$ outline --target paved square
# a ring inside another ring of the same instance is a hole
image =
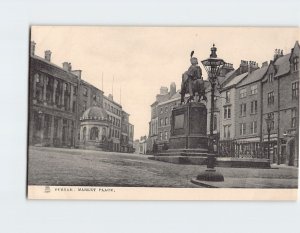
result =
[[[71,186],[103,186],[126,187],[160,187],[193,188],[200,188],[202,187],[191,183],[191,179],[195,178],[200,172],[206,169],[206,166],[174,164],[150,160],[145,155],[85,150],[41,147],[29,147],[28,168],[28,185],[56,185],[60,186],[64,185]],[[216,169],[224,175],[225,183],[216,185],[221,187],[248,188],[296,188],[298,183],[298,168],[283,166],[277,166],[271,169],[233,168],[225,168],[217,167]]]

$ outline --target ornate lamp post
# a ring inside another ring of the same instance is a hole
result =
[[[267,118],[265,118],[265,119],[267,127],[268,139],[268,151],[267,158],[270,159],[270,134],[272,126],[273,119],[272,118],[269,114]],[[278,165],[279,163],[279,156],[278,158]]]
[[[218,58],[216,53],[217,49],[213,43],[213,47],[211,48],[211,52],[210,57],[205,60],[201,61],[207,72],[209,81],[211,85],[211,102],[210,125],[210,133],[208,143],[209,154],[207,160],[207,169],[203,172],[197,176],[197,180],[212,181],[224,181],[224,178],[222,174],[214,169],[215,165],[216,158],[215,157],[216,155],[213,146],[213,123],[214,113],[215,105],[214,107],[215,91],[215,87],[217,82],[217,78],[219,74],[220,70],[225,63],[223,59]]]
[[[213,47],[211,49],[211,53],[209,58],[205,60],[201,61],[204,67],[207,72],[209,81],[211,85],[211,106],[210,125],[210,133],[209,148],[212,153],[213,151],[213,121],[214,113],[215,105],[214,107],[215,92],[215,88],[217,80],[220,70],[225,63],[223,59],[217,58],[217,54],[216,53],[217,49],[213,43]]]

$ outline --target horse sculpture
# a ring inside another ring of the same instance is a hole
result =
[[[199,65],[198,67],[198,61],[196,57],[193,57],[194,51],[191,52],[191,57],[190,59],[191,65],[187,71],[183,73],[182,77],[181,90],[180,95],[181,93],[181,104],[185,103],[184,102],[185,97],[186,93],[189,93],[189,97],[187,101],[187,103],[191,102],[194,98],[196,93],[198,93],[199,99],[198,97],[198,102],[200,102],[201,98],[206,101],[207,101],[207,97],[205,95],[205,87],[204,82],[202,78],[202,71],[200,67]]]

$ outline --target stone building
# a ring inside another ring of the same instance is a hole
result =
[[[271,127],[271,158],[272,162],[281,163],[298,166],[299,144],[298,142],[299,138],[299,127],[298,123],[299,119],[299,44],[298,40],[289,54],[284,55],[282,50],[276,49],[275,52],[274,59],[271,61],[266,74],[262,82],[262,100],[263,104],[262,113],[262,135],[263,141],[266,142],[268,137],[266,123],[264,119],[269,116],[273,119]]]
[[[133,125],[129,123],[129,114],[123,110],[122,110],[121,129],[121,141],[120,139],[121,152],[128,152],[132,153],[133,151],[133,141],[134,129]]]
[[[109,134],[111,139],[112,139],[112,142],[110,146],[110,150],[120,152],[121,150],[120,140],[121,138],[121,128],[122,110],[122,106],[113,100],[113,96],[111,94],[107,97],[103,95],[103,105],[108,115],[109,121],[111,122],[111,126],[109,130]]]
[[[129,147],[129,152],[132,153],[134,152],[133,142],[134,136],[134,125],[130,123],[129,124],[129,139],[128,143]]]
[[[51,51],[45,50],[45,57],[40,57],[35,54],[35,43],[31,42],[30,50],[29,69],[29,145],[49,146],[60,147],[74,147],[89,148],[93,147],[113,151],[120,151],[121,126],[122,106],[114,101],[111,95],[105,97],[103,91],[82,79],[82,70],[72,70],[71,62],[64,62],[60,67],[51,62]],[[127,121],[128,131],[128,147],[133,152],[133,144],[134,126]],[[107,124],[106,115],[110,123]],[[106,140],[105,145],[102,140]]]
[[[262,96],[261,95],[261,80],[265,75],[268,68],[268,64],[269,63],[265,62],[260,69],[256,63],[250,60],[249,65],[249,70],[247,76],[243,79],[236,85],[235,106],[236,106],[233,113],[236,116],[235,121],[235,133],[234,133],[236,141],[239,143],[239,153],[244,157],[250,156],[259,157],[261,148],[261,107],[262,109],[261,100]]]
[[[109,150],[109,143],[111,139],[109,133],[109,129],[111,126],[111,122],[109,121],[107,112],[101,107],[95,106],[89,108],[85,111],[80,119],[80,148],[86,149],[101,150]]]
[[[47,50],[46,49],[44,58],[40,57],[35,54],[35,43],[31,42],[29,65],[29,145],[53,146],[68,147],[74,147],[77,143],[78,125],[79,127],[77,112],[79,99],[78,92],[78,88],[81,78],[80,73],[82,72],[72,70],[71,64],[67,62],[63,63],[63,67],[59,67],[51,62],[51,51]]]
[[[221,95],[220,91],[223,84],[231,78],[235,71],[232,64],[226,62],[220,72],[220,76],[218,76],[217,81],[217,83],[215,91],[214,112],[213,123],[213,133],[219,140],[220,136],[221,116],[220,116],[222,105]],[[206,96],[208,100],[206,104],[207,110],[207,134],[210,134],[210,129],[211,109],[211,86],[208,80],[205,80],[206,94]]]

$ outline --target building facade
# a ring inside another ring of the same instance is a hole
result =
[[[263,104],[262,115],[263,128],[262,139],[266,144],[268,140],[267,126],[264,119],[270,116],[272,120],[270,136],[271,146],[271,161],[278,164],[285,163],[285,164],[299,166],[298,156],[299,152],[299,145],[298,140],[299,136],[299,126],[298,124],[299,118],[299,44],[297,40],[290,54],[283,55],[283,51],[276,49],[275,52],[274,59],[271,61],[266,75],[262,81],[262,100]]]
[[[29,141],[29,145],[63,147],[82,147],[82,142],[92,140],[94,145],[96,138],[100,143],[103,139],[108,141],[107,150],[114,151],[121,151],[120,141],[121,137],[122,113],[122,106],[114,101],[111,95],[105,97],[103,91],[82,79],[82,70],[72,70],[71,62],[64,62],[60,67],[51,62],[51,51],[46,50],[44,57],[40,57],[35,54],[35,48],[36,44],[32,41],[30,47],[29,72]],[[128,150],[132,152],[134,131],[134,127],[128,120],[123,124],[127,124]],[[92,138],[88,129],[95,123],[97,125],[92,134]],[[107,124],[105,117],[107,113],[108,122]],[[94,120],[99,122],[92,122]],[[86,128],[85,132],[82,131]]]
[[[118,152],[122,151],[121,150],[121,146],[120,142],[121,138],[121,130],[122,110],[122,106],[114,101],[112,95],[107,96],[109,97],[104,96],[103,100],[104,108],[107,111],[108,117],[111,123],[111,126],[109,130],[109,134],[112,139],[111,145],[110,146],[110,150]]]
[[[47,50],[43,59],[35,54],[35,43],[31,41],[31,46],[29,66],[29,139],[29,145],[51,146],[68,147],[73,147],[77,144],[78,120],[77,116],[78,94],[78,86],[80,82],[80,75],[72,70],[70,64],[64,63],[63,67],[55,66],[51,61],[51,51]]]

